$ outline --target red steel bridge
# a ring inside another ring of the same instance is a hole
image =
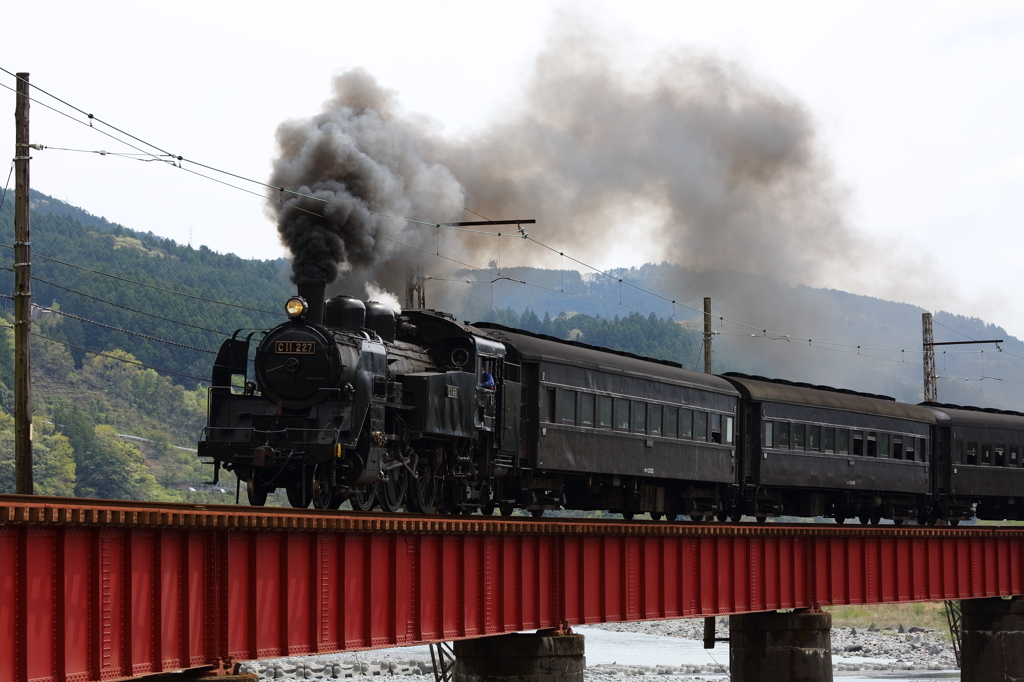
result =
[[[229,671],[235,661],[442,641],[541,628],[559,628],[586,623],[736,614],[827,605],[952,600],[1024,594],[1024,527],[957,527],[716,524],[357,514],[276,508],[179,505],[0,495],[0,679],[66,682],[120,679],[186,668],[207,672]]]

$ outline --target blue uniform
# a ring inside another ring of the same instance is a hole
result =
[[[485,370],[481,375],[481,387],[489,389],[494,389],[495,383],[493,376]]]

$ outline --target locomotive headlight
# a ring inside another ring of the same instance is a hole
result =
[[[291,297],[286,303],[285,308],[288,316],[294,318],[303,314],[306,310],[306,302],[300,297]]]

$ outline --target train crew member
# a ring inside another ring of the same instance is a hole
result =
[[[493,377],[485,368],[481,374],[481,386],[486,389],[491,389],[492,391],[495,387],[495,382]]]

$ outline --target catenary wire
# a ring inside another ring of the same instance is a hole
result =
[[[0,209],[2,209],[6,196],[7,191],[9,186],[9,182],[15,166],[15,162],[12,160],[11,166],[7,180],[5,184],[2,196],[0,196]]]
[[[32,256],[42,258],[63,265],[133,284],[168,293],[206,302],[267,314],[284,317],[284,314],[206,298],[153,285],[126,278],[46,256],[37,252],[33,252]],[[14,249],[13,246],[0,243],[0,248]]]
[[[190,350],[216,355],[216,351],[197,347],[149,335],[134,331],[128,330],[72,314],[67,312],[33,304],[34,307],[40,310],[77,320],[108,329],[140,337],[146,339]],[[7,297],[6,293],[0,295]]]
[[[209,379],[197,377],[174,371],[153,367],[137,361],[130,360],[106,353],[96,351],[74,344],[65,341],[61,341],[35,332],[31,332],[32,336],[80,350],[90,354],[113,359],[124,363],[138,366],[147,369],[151,369],[155,371],[191,379],[206,383],[209,383]],[[15,326],[1,322],[0,325],[12,330]]]
[[[268,189],[273,189],[283,193],[287,193],[292,195],[326,203],[322,198],[273,185],[191,160],[179,155],[175,155],[155,145],[133,135],[65,101],[42,88],[35,85],[30,86],[80,113],[88,118],[89,122],[87,123],[47,105],[39,102],[44,106],[87,126],[98,130],[102,133],[131,147],[144,154],[158,158],[160,157],[121,140],[103,130],[99,130],[92,125],[92,120],[100,123],[143,144],[159,151],[165,156],[178,161],[177,165],[169,159],[159,159],[200,176],[242,191],[251,193],[266,199],[262,195],[182,167],[180,163],[184,161],[203,168],[261,186]],[[628,281],[623,278],[589,264],[530,236],[520,228],[520,236],[524,239],[530,241],[598,274],[611,278],[629,287],[670,303],[703,315],[703,310],[697,308],[667,297]],[[418,220],[371,211],[367,209],[369,213],[380,216],[438,229],[442,228],[460,231],[491,235],[499,238],[507,234],[478,230],[474,230],[438,223]],[[879,347],[874,347],[818,340],[819,346],[828,346],[836,349],[843,348],[869,349],[887,352],[905,352],[905,350]],[[763,334],[768,334],[769,330],[759,325],[752,325],[735,320],[728,319],[723,316],[717,316],[720,322],[734,325],[749,329],[761,329]],[[0,67],[0,70],[20,80],[16,74]],[[775,336],[792,338],[792,335],[786,335],[776,332],[771,332]],[[483,215],[467,208],[468,211],[482,218],[487,219]],[[923,350],[919,351],[913,349],[909,352],[923,353]],[[8,90],[15,90],[8,86],[4,85]],[[305,210],[298,207],[293,205],[294,209]],[[416,249],[428,253],[425,249]],[[506,236],[517,236],[513,233]],[[440,256],[439,252],[433,255]],[[806,339],[809,343],[812,339]],[[801,338],[796,340],[806,340]],[[447,259],[457,262],[453,259]]]

